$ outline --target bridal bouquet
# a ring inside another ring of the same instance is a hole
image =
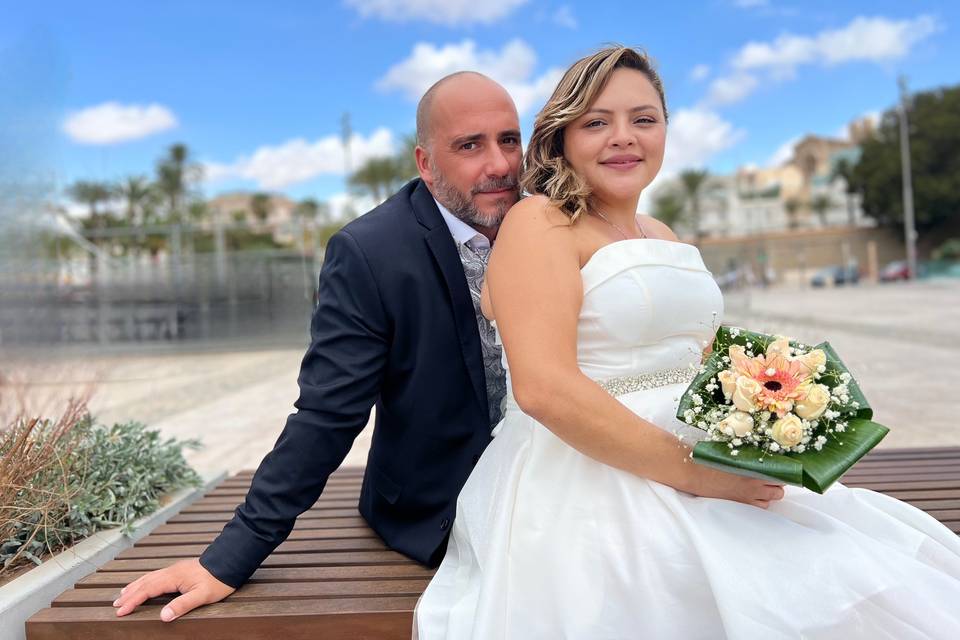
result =
[[[757,333],[734,327],[722,326],[717,332],[712,351],[680,401],[677,419],[707,432],[708,438],[695,445],[692,455],[695,461],[727,471],[806,487],[821,494],[887,434],[889,428],[871,421],[872,411],[856,382],[828,342],[811,347],[784,337]]]

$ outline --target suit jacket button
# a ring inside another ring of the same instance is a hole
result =
[[[449,519],[448,518],[444,518],[440,524],[440,528],[441,530],[445,530],[449,527],[450,523]]]

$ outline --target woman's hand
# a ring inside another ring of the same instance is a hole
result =
[[[697,464],[696,482],[691,492],[699,496],[725,499],[740,502],[765,509],[769,507],[770,503],[783,498],[784,492],[783,485],[770,480],[763,480],[720,471],[703,466]]]

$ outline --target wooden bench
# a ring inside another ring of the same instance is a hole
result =
[[[242,501],[253,472],[242,472],[230,478],[128,550],[76,584],[26,623],[27,640],[99,638],[178,639],[262,638],[343,640],[410,638],[413,607],[434,572],[385,547],[356,511],[363,470],[349,467],[332,475],[319,502],[300,517],[293,531],[244,586],[223,602],[203,607],[168,625],[159,621],[159,611],[171,597],[153,599],[125,618],[117,618],[111,605],[120,588],[144,572],[164,567],[178,560],[199,555],[232,516],[235,506]],[[960,534],[960,447],[873,451],[843,478],[844,484],[873,489],[912,503]]]

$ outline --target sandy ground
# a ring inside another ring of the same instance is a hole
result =
[[[293,339],[281,344],[246,343],[166,346],[147,350],[77,348],[0,354],[0,373],[18,383],[33,407],[90,387],[95,391],[89,406],[103,422],[137,419],[177,438],[201,438],[205,448],[187,454],[190,461],[201,473],[255,468],[279,436],[297,394],[296,378],[305,345]],[[812,343],[828,338],[847,363],[874,407],[876,420],[892,428],[882,447],[960,445],[960,435],[952,399],[960,396],[953,385],[960,357],[960,281],[931,281],[918,283],[818,290],[774,289],[727,293],[725,322],[764,331],[784,333]],[[344,463],[363,464],[369,447],[371,427],[366,427]]]

